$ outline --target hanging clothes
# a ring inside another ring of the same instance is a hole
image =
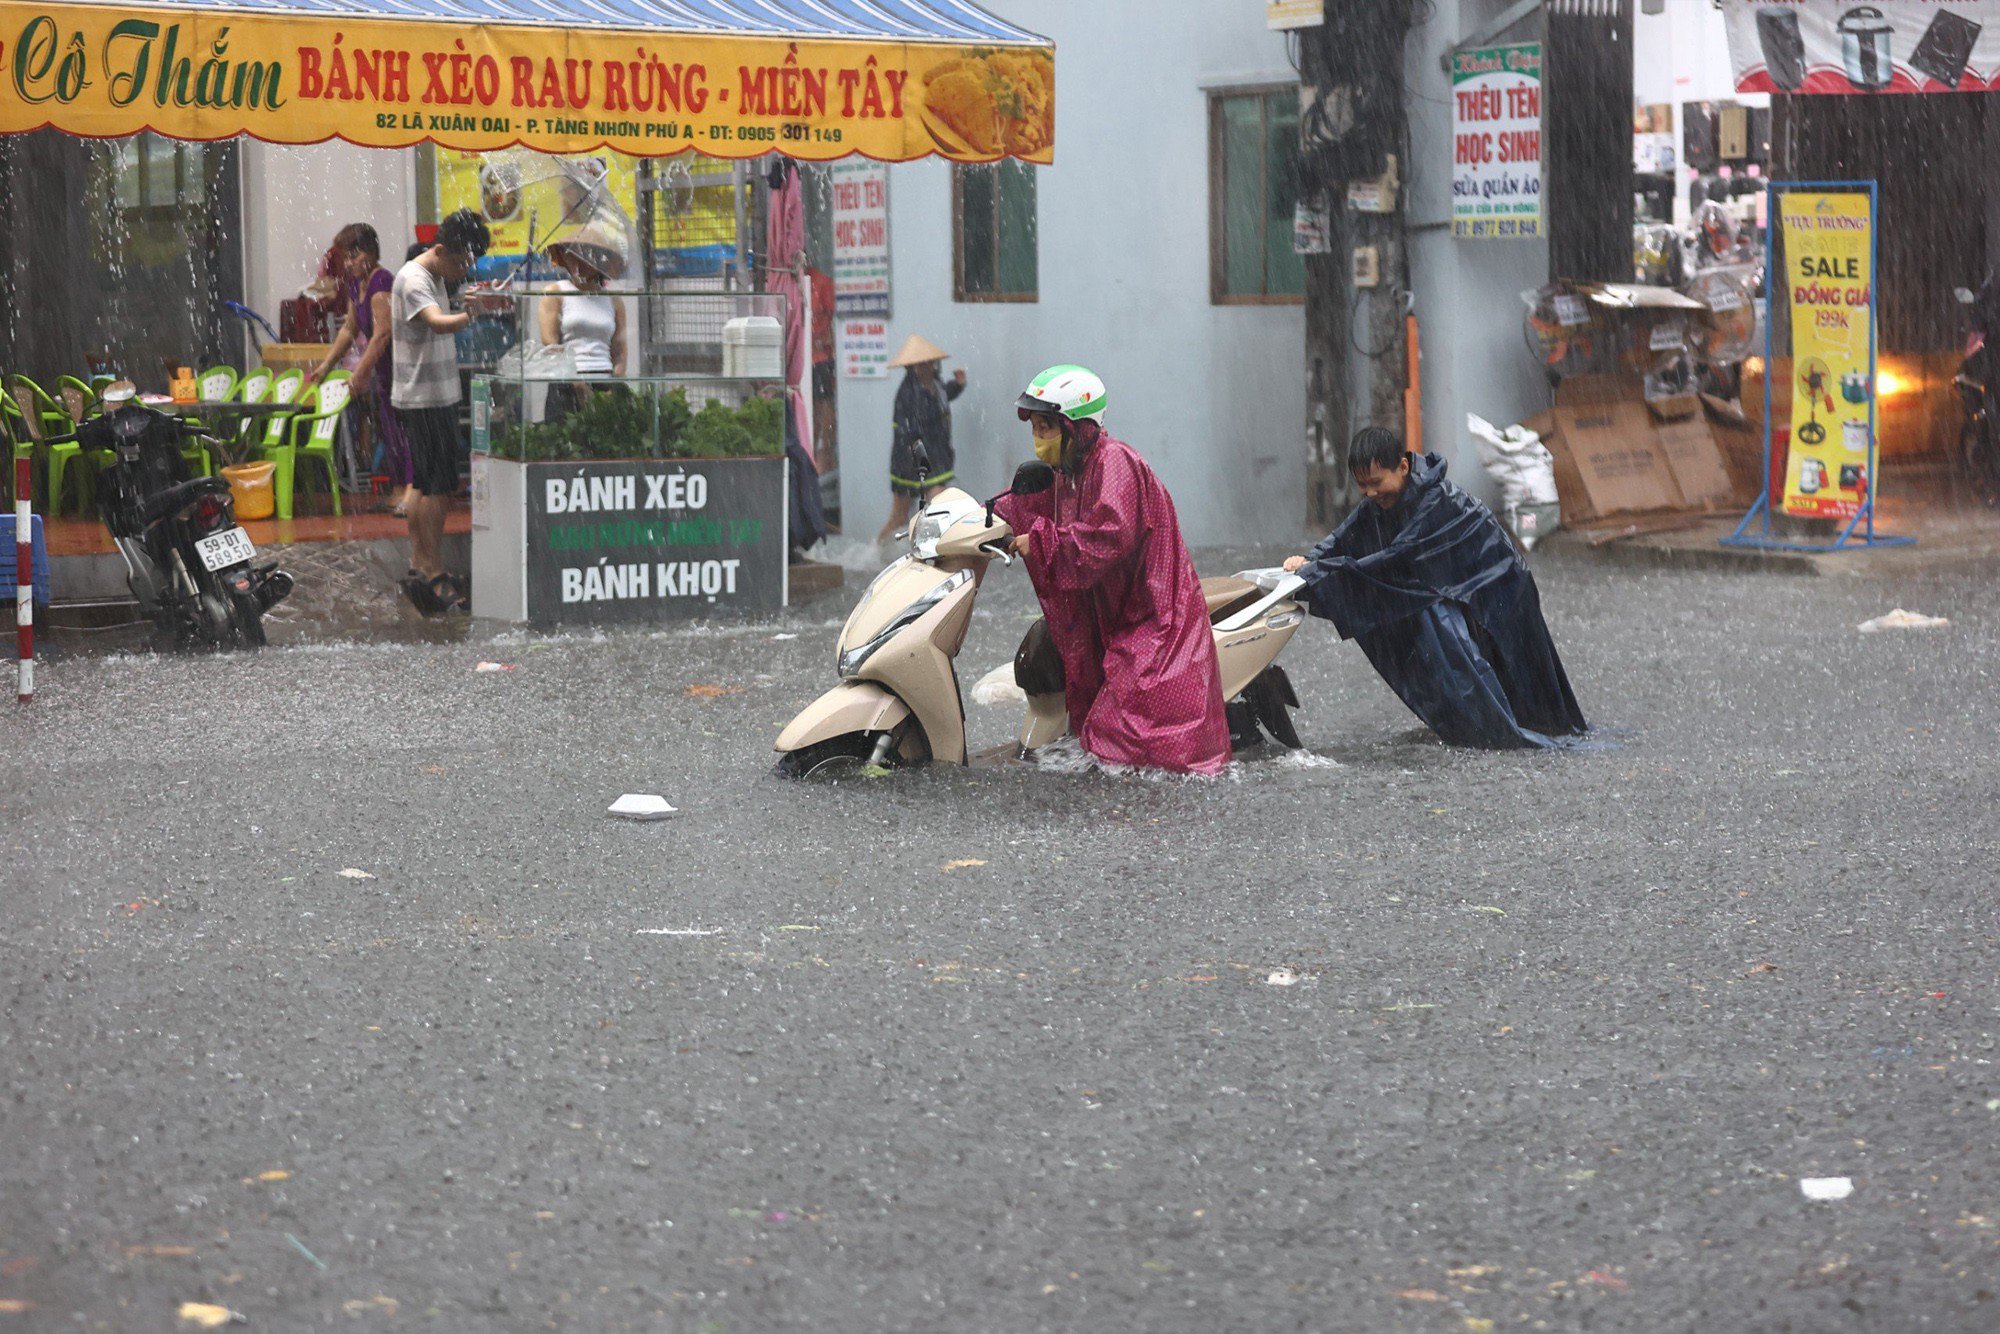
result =
[[[1411,459],[1411,473],[1397,504],[1387,509],[1365,502],[1311,552],[1299,574],[1307,581],[1311,608],[1359,646],[1406,705],[1448,744],[1485,748],[1547,747],[1588,730],[1544,621],[1534,578],[1488,508],[1446,478],[1446,464],[1437,454]]]
[[[1075,478],[1061,474],[1055,487],[1034,496],[1003,496],[994,508],[1030,544],[1025,561],[1064,667],[1064,692],[1073,731],[1087,753],[1108,763],[1214,774],[1229,763],[1231,744],[1209,616],[1197,575],[1183,541],[1172,500],[1150,468],[1129,445],[1101,433]]]

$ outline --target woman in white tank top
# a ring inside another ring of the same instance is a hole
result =
[[[624,268],[622,256],[579,235],[548,246],[547,254],[570,275],[555,287],[560,296],[540,301],[540,338],[545,345],[568,347],[578,372],[584,375],[622,377],[627,371],[627,317],[624,302],[603,291],[608,280]],[[545,420],[558,422],[587,402],[594,386],[582,381],[550,386]],[[599,390],[624,386],[598,385]]]

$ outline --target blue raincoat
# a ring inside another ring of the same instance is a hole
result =
[[[1355,640],[1383,678],[1418,717],[1449,744],[1495,749],[1551,746],[1588,730],[1544,621],[1534,578],[1488,508],[1446,478],[1446,463],[1433,452],[1411,460],[1411,474],[1397,503],[1387,510],[1366,501],[1311,552],[1302,570],[1313,613],[1333,621],[1342,637]]]

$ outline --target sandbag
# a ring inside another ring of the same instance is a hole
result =
[[[1501,430],[1474,414],[1467,414],[1467,425],[1484,469],[1501,488],[1503,521],[1526,550],[1558,527],[1559,513],[1553,458],[1536,433],[1518,425]]]

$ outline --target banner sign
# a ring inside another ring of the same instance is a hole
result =
[[[1452,181],[1453,235],[1460,238],[1535,238],[1542,235],[1540,117],[1542,50],[1539,43],[1456,51],[1452,57],[1454,167]]]
[[[1872,287],[1873,225],[1870,197],[1864,193],[1791,190],[1778,195],[1792,344],[1790,438],[1782,511],[1793,516],[1843,518],[1854,516],[1869,493],[1875,424],[1874,296]]]
[[[436,155],[436,182],[439,217],[464,207],[482,216],[489,224],[492,240],[485,259],[492,262],[516,261],[526,255],[531,234],[538,245],[546,243],[558,224],[574,216],[564,196],[565,182],[559,177],[523,183],[517,190],[495,189],[495,181],[483,170],[487,163],[483,154],[441,150]],[[636,160],[624,153],[602,152],[577,160],[590,177],[604,179],[604,195],[630,220],[638,217]]]
[[[888,170],[885,164],[874,162],[840,162],[831,167],[831,209],[835,313],[842,316],[888,316],[891,312],[888,225]]]
[[[2000,0],[1876,0],[1864,6],[1841,0],[1722,0],[1736,89],[1740,92],[1816,94],[1977,92],[2000,90]]]
[[[842,320],[839,331],[839,357],[842,376],[846,378],[869,379],[887,378],[889,374],[889,337],[887,321],[878,319]]]
[[[1052,49],[583,30],[183,10],[168,4],[10,3],[0,3],[0,134],[51,128],[89,137],[123,137],[147,130],[185,140],[217,140],[244,134],[269,142],[304,145],[335,138],[370,147],[403,147],[426,141],[466,152],[520,145],[556,154],[585,154],[604,148],[651,158],[694,150],[716,158],[749,158],[775,151],[800,160],[830,160],[857,154],[887,162],[939,155],[960,161],[1053,161],[1054,77]]]
[[[776,459],[618,461],[529,465],[527,478],[526,583],[528,621],[538,626],[578,622],[653,621],[676,616],[706,616],[723,609],[776,610],[784,604],[787,573],[787,461]]]

